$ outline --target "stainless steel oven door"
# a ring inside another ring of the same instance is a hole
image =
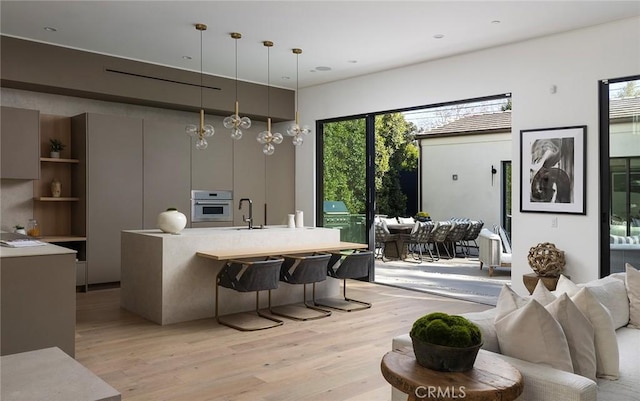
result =
[[[221,222],[233,221],[233,213],[232,200],[204,200],[192,199],[192,222],[202,222],[223,221]]]

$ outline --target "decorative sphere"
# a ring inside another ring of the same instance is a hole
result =
[[[565,266],[565,259],[564,252],[556,248],[554,244],[546,242],[530,248],[527,258],[530,266],[538,276],[547,277],[559,277]]]
[[[190,124],[186,126],[185,131],[187,134],[193,137],[197,136],[197,132],[198,128],[196,125]]]
[[[174,209],[168,209],[168,210],[159,214],[157,220],[157,225],[159,229],[166,233],[178,234],[185,228],[187,221],[186,216],[182,213]]]
[[[236,116],[234,115],[232,115],[227,117],[223,120],[223,124],[225,128],[230,129],[235,127]]]
[[[199,150],[203,150],[207,148],[208,146],[208,142],[205,140],[207,139],[201,138],[203,139],[198,139],[196,142],[196,148]]]
[[[240,120],[240,127],[244,129],[247,129],[251,127],[251,120],[247,117],[242,117]]]
[[[204,132],[204,136],[207,137],[213,136],[215,132],[214,127],[211,125],[205,125],[203,128]]]
[[[283,138],[282,134],[278,133],[274,133],[273,135],[272,133],[272,141],[276,144],[281,144],[283,140]]]

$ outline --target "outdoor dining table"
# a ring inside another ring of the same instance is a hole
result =
[[[392,240],[385,241],[384,254],[385,258],[392,259],[397,259],[404,260],[407,255],[407,248],[405,243],[414,227],[414,224],[387,224],[387,227],[390,233],[394,235]]]

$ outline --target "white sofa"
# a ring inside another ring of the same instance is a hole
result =
[[[497,308],[462,315],[476,323],[482,330],[484,343],[482,352],[491,352],[515,366],[522,374],[524,381],[524,391],[517,401],[634,401],[640,399],[640,330],[626,325],[629,321],[629,301],[626,290],[613,293],[609,291],[592,291],[593,295],[609,310],[613,320],[619,352],[619,378],[615,380],[597,379],[597,383],[590,379],[576,374],[529,362],[500,354],[500,349],[494,323]],[[407,333],[392,339],[392,350],[411,345],[411,339]],[[626,273],[618,273],[609,277],[585,284],[589,287],[597,287],[613,279],[625,280]],[[407,396],[396,389],[392,389],[392,401],[406,401]]]

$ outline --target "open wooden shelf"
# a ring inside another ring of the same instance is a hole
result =
[[[54,158],[45,157],[40,157],[40,161],[43,162],[63,163],[79,163],[79,160],[77,159]]]
[[[84,236],[43,236],[45,237],[40,237],[39,240],[50,243],[71,242],[75,242],[86,241],[86,237]]]
[[[49,202],[51,201],[56,202],[73,201],[77,201],[80,199],[77,197],[35,197],[34,200],[38,201]]]

